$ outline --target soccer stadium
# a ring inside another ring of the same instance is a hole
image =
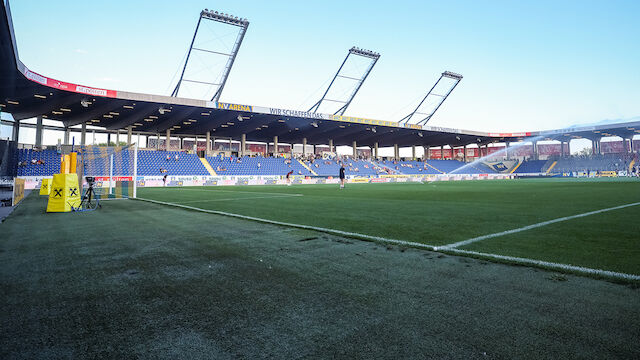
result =
[[[362,98],[385,54],[355,46],[347,47],[310,106],[289,109],[279,104],[254,105],[225,101],[225,90],[234,80],[236,62],[257,66],[259,59],[244,59],[245,38],[269,25],[258,10],[249,19],[219,11],[173,3],[172,7],[190,7],[195,19],[190,37],[180,40],[187,51],[166,94],[123,91],[74,80],[57,79],[22,62],[18,52],[18,22],[7,0],[0,6],[0,258],[2,359],[173,359],[302,358],[469,359],[640,358],[640,118],[518,132],[485,130],[481,121],[474,130],[437,126],[432,121],[459,104],[451,101],[465,85],[465,75],[445,69],[434,71],[435,79],[406,112],[394,119],[359,116],[352,108]],[[209,46],[223,33],[225,49]],[[283,87],[254,91],[273,94]],[[211,76],[214,62],[220,71]]]

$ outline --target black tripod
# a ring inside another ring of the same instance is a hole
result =
[[[85,211],[94,210],[97,208],[102,208],[98,198],[95,193],[94,187],[94,183],[95,179],[92,177],[87,176],[85,179],[87,180],[88,188],[82,198],[81,203],[79,207],[79,211]]]

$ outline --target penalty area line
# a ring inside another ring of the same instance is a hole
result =
[[[194,203],[217,202],[224,201],[247,200],[259,199],[276,198],[283,198],[300,197],[304,194],[280,194],[282,195],[260,196],[245,197],[227,198],[218,199],[200,200],[187,201],[179,202],[174,203],[177,204],[186,204]]]
[[[495,233],[472,238],[454,243],[441,246],[436,248],[436,250],[448,250],[480,241],[488,239],[516,233],[532,229],[537,228],[556,223],[570,220],[606,212],[625,208],[640,205],[640,202],[636,202],[623,205],[597,210],[580,214],[558,218],[522,227],[505,231]]]
[[[454,255],[469,257],[478,257],[498,261],[507,262],[550,270],[569,272],[586,275],[594,275],[611,278],[625,280],[640,281],[640,275],[636,275],[564,264],[531,259],[470,251],[440,246],[440,247],[419,243],[356,233],[339,230],[306,225],[289,223],[220,211],[214,210],[208,210],[190,206],[137,197],[131,199],[152,203],[212,214],[281,226],[315,231],[362,240],[396,245],[400,245]]]

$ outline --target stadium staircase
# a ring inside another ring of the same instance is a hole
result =
[[[318,176],[318,174],[314,171],[306,164],[303,161],[297,160],[300,164],[315,176]]]
[[[199,158],[203,165],[212,177],[217,175],[214,170],[206,159],[207,158]]]
[[[512,170],[508,172],[511,174],[512,174],[524,163],[519,161],[518,161],[515,166],[511,169]]]
[[[557,164],[557,161],[552,161],[554,162],[550,165],[546,171],[546,174],[549,174],[552,170]]]
[[[426,160],[425,164],[436,171],[442,174],[443,174],[445,173],[432,165],[427,161]]]

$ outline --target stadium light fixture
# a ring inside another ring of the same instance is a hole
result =
[[[203,116],[209,116],[210,114],[211,113],[203,112],[200,114]]]
[[[460,140],[460,137],[458,136],[456,136],[456,140]]]
[[[64,114],[62,112],[58,111],[52,111],[52,114],[59,115]]]
[[[121,115],[117,112],[109,112],[109,114],[116,116]],[[63,110],[62,108],[61,110]]]
[[[7,103],[10,104],[15,105],[19,105],[19,102],[18,101],[8,100],[7,99]]]
[[[376,127],[372,127],[371,130],[373,133],[377,133],[377,131]]]
[[[311,123],[311,126],[315,128],[318,128],[318,123],[314,121],[314,122]]]
[[[90,106],[91,104],[91,102],[86,99],[82,99],[80,102],[81,106],[86,108]]]
[[[128,105],[124,105],[123,108],[129,109],[133,109],[135,107]]]
[[[34,97],[42,99],[46,99],[46,96],[37,94],[34,94]]]
[[[421,132],[416,133],[418,134],[418,136],[422,138],[423,137],[423,133]]]
[[[152,122],[153,120],[154,119],[146,118],[143,120],[146,122]]]
[[[67,112],[71,112],[71,109],[65,108],[60,108],[60,111]]]

